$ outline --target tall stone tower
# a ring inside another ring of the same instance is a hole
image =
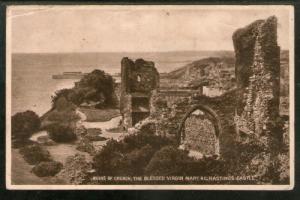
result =
[[[238,30],[233,34],[233,39],[236,57],[236,73],[237,85],[240,90],[240,94],[238,99],[237,116],[237,129],[249,135],[257,138],[268,147],[274,138],[275,137],[279,137],[274,135],[273,131],[276,126],[276,120],[279,115],[280,79],[280,48],[277,43],[277,18],[273,16],[265,20],[258,20],[244,28]]]
[[[123,119],[123,128],[127,129],[133,126],[140,121],[146,118],[150,115],[150,100],[153,91],[159,87],[159,74],[154,66],[154,62],[148,61],[141,59],[137,59],[135,62],[126,57],[121,60],[121,90],[120,105],[120,109]]]

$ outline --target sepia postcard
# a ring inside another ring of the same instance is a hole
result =
[[[122,5],[9,5],[7,9],[6,20],[6,185],[8,189],[38,189],[59,190],[63,189],[112,190],[130,189],[173,190],[292,190],[294,185],[294,8],[290,5]]]

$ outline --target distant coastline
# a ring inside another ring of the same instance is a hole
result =
[[[13,86],[12,95],[12,112],[14,113],[26,110],[32,110],[42,115],[50,109],[51,101],[51,96],[56,91],[63,88],[69,88],[73,87],[76,80],[70,79],[52,79],[52,75],[61,74],[64,72],[73,71],[79,71],[83,73],[88,73],[95,69],[100,69],[112,75],[116,80],[116,82],[120,82],[120,78],[113,75],[120,73],[120,62],[123,57],[123,53],[66,53],[56,54],[52,53],[48,54],[42,53],[14,53],[12,56],[12,88]],[[160,73],[162,79],[167,75],[166,73],[179,69],[180,69],[190,63],[190,59],[194,61],[213,56],[216,57],[232,56],[234,58],[234,51],[207,51],[202,54],[199,52],[187,51],[185,52],[174,52],[152,53],[128,53],[130,58],[142,57],[146,60],[150,60],[154,62],[156,67]],[[286,69],[282,76],[288,76],[288,70],[286,68],[288,61],[288,50],[282,50],[281,52],[282,58],[286,57],[282,66],[282,70]],[[285,79],[288,80],[288,77],[282,77],[281,80],[283,84]],[[35,103],[39,100],[39,104]]]

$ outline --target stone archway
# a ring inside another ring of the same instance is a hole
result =
[[[190,151],[202,153],[200,154],[204,155],[219,155],[219,137],[221,133],[221,125],[217,115],[212,109],[206,106],[202,105],[196,105],[189,110],[185,115],[181,121],[178,134],[178,144],[184,148]]]

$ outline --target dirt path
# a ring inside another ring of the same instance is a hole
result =
[[[38,185],[61,184],[59,183],[55,183],[56,180],[51,180],[51,178],[42,178],[38,177],[34,174],[30,172],[35,165],[29,165],[23,158],[18,149],[12,149],[12,176],[11,178],[12,184],[21,185]],[[120,116],[115,117],[107,121],[97,122],[87,122],[85,114],[79,111],[77,111],[81,119],[78,123],[82,125],[86,128],[101,128],[102,132],[101,136],[107,138],[108,140],[103,141],[93,142],[94,145],[102,148],[102,146],[106,144],[109,139],[112,139],[118,140],[126,135],[126,133],[122,131],[118,132],[109,132],[109,128],[110,129],[118,127],[119,123],[122,117]],[[82,152],[77,150],[75,144],[57,144],[50,146],[44,146],[49,151],[52,158],[56,161],[62,162],[64,164],[68,156],[72,156],[77,153],[85,155],[87,161],[91,161],[92,157],[88,153]],[[33,135],[31,139],[36,141],[38,136],[47,135],[47,134],[44,130]]]
[[[93,128],[98,128],[102,130],[102,134],[100,136],[107,138],[107,140],[93,142],[94,147],[98,150],[102,148],[109,140],[110,139],[119,140],[124,137],[127,133],[121,130],[118,132],[111,132],[108,130],[112,129],[117,128],[119,125],[122,118],[120,115],[117,116],[110,119],[111,120],[105,121],[91,122],[87,121],[87,118],[85,114],[79,110],[77,110],[76,112],[80,117],[82,119],[78,121],[77,124],[79,126],[83,125],[86,129]]]

